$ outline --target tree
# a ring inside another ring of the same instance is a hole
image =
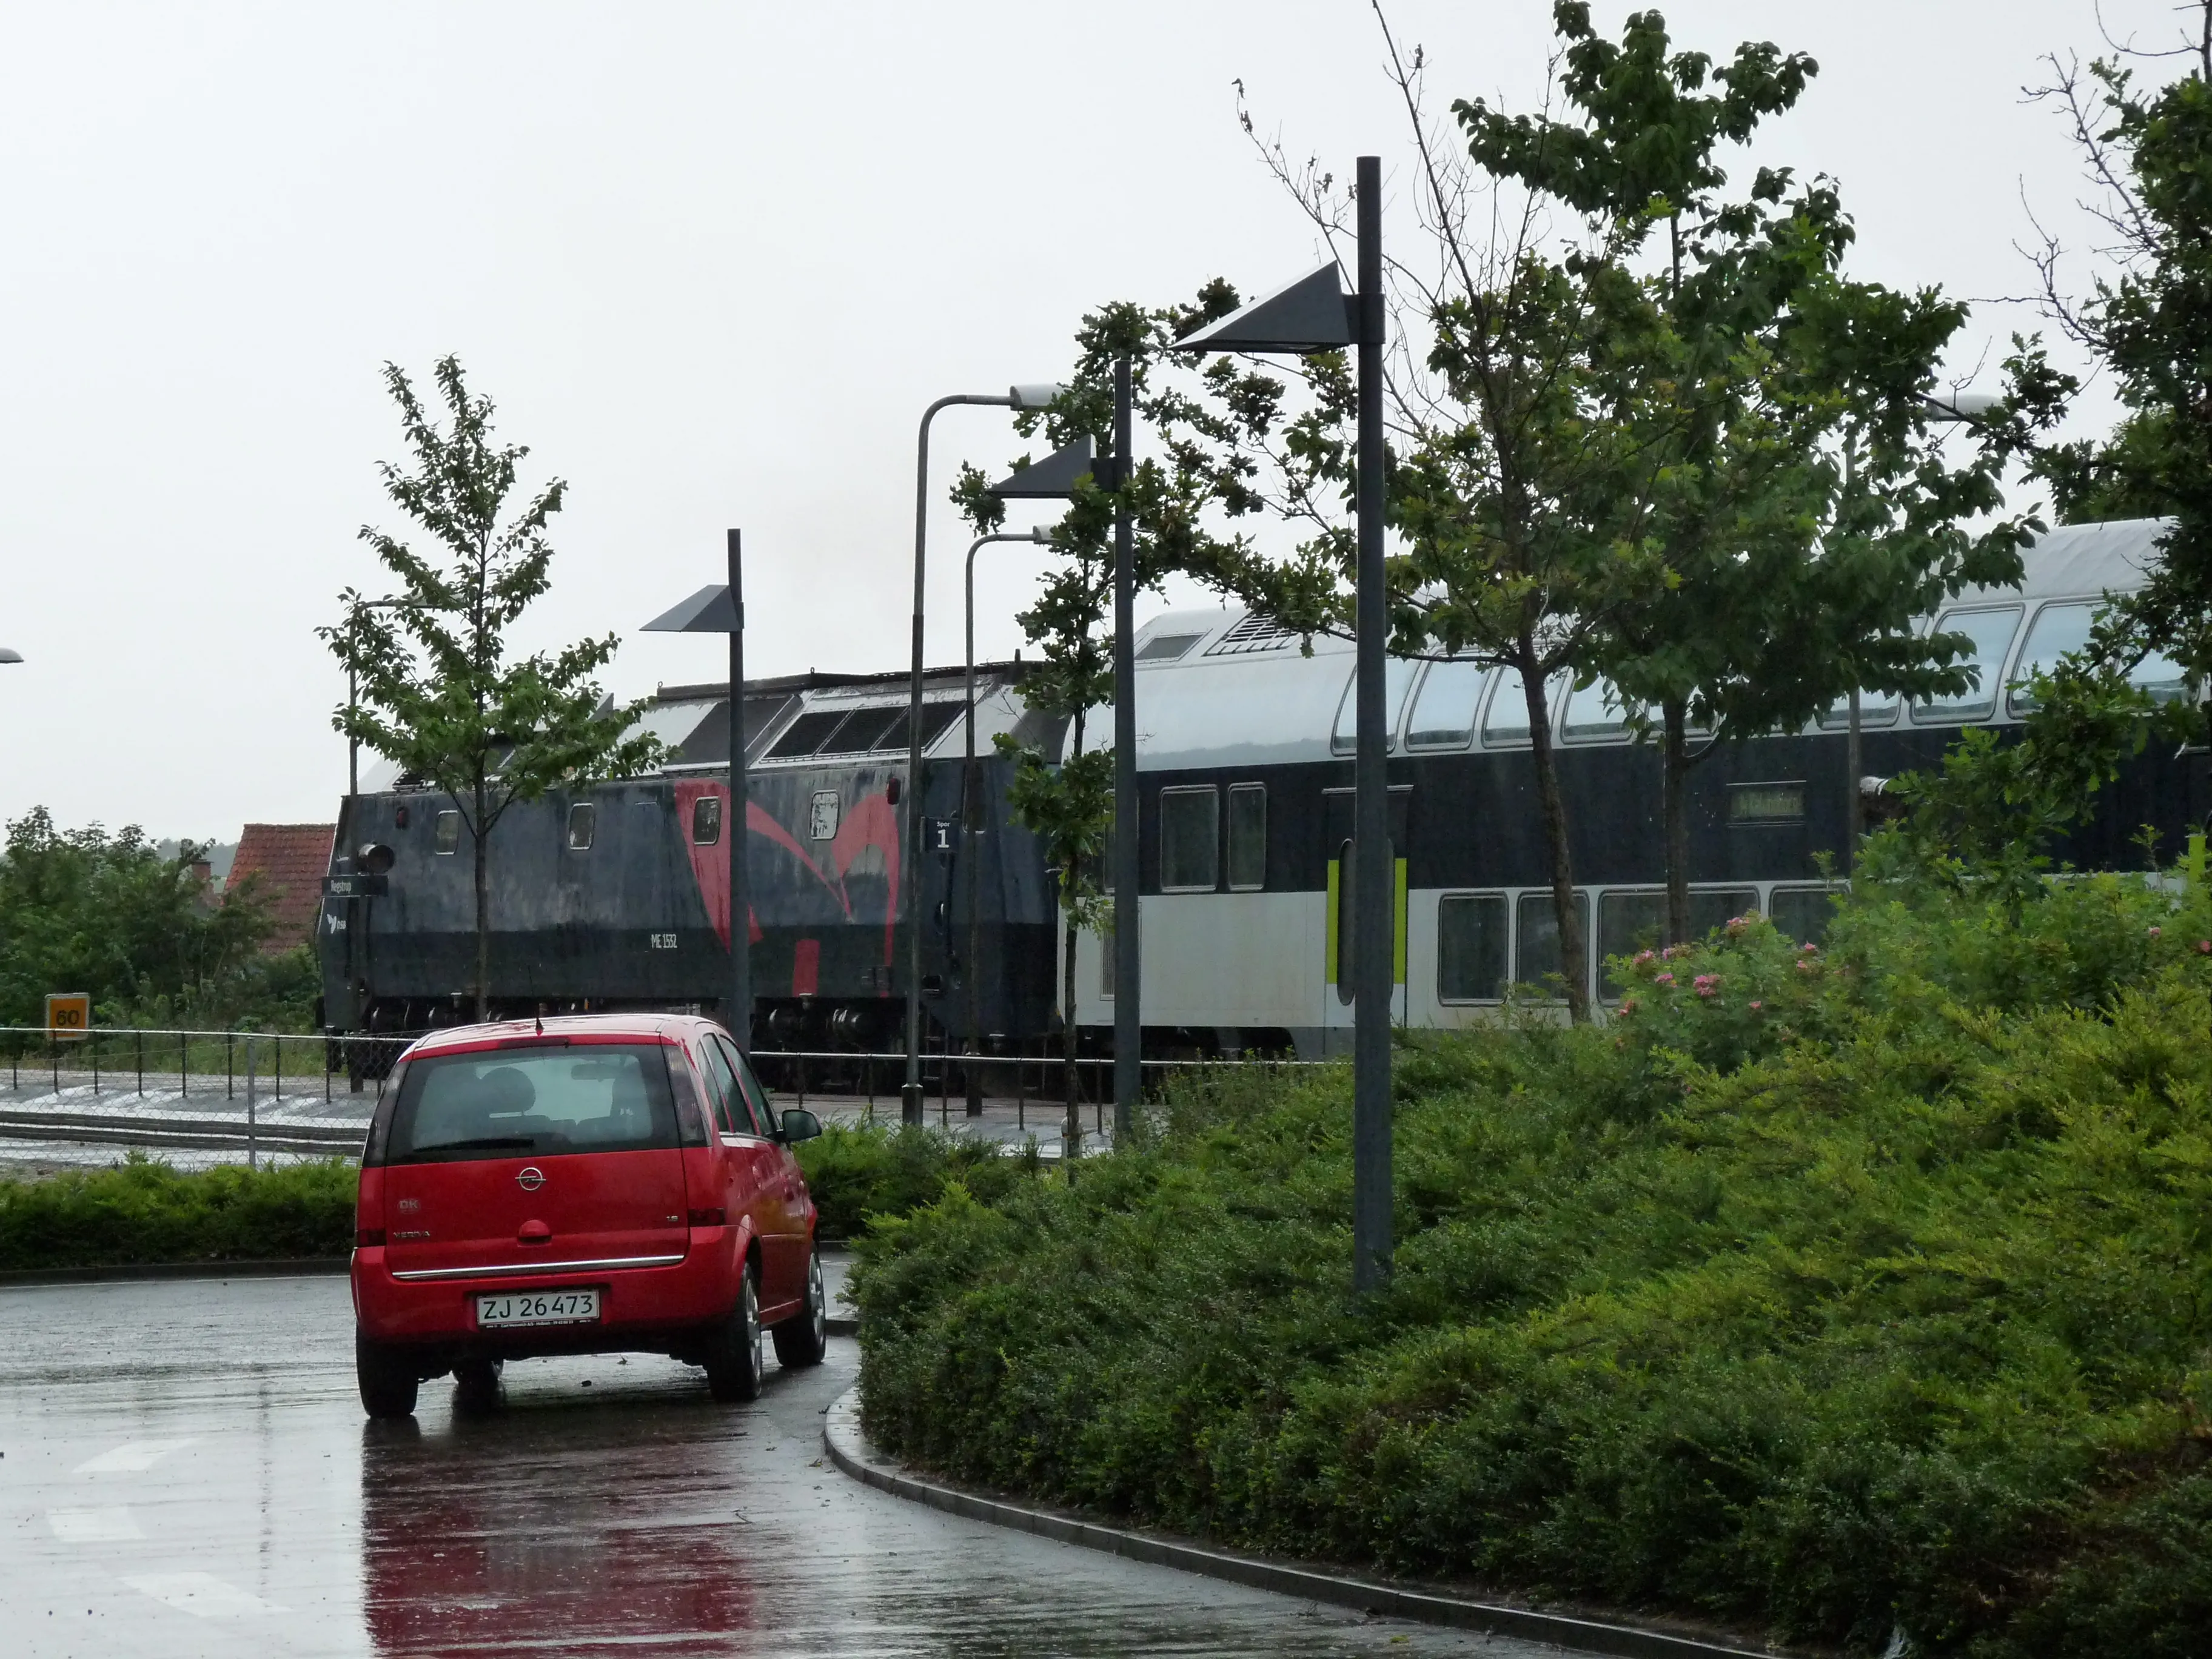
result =
[[[2052,58],[2053,82],[2035,94],[2059,107],[2081,153],[2094,196],[2086,205],[2109,239],[2101,251],[2108,262],[2084,297],[2066,293],[2062,275],[2065,249],[2046,232],[2033,252],[2044,314],[2107,376],[2126,414],[2112,437],[2034,448],[2030,471],[2051,485],[2061,515],[2070,520],[2142,514],[2172,519],[2143,586],[2112,604],[2091,647],[2092,660],[2117,674],[2157,650],[2179,660],[2198,686],[2212,682],[2212,0],[2197,0],[2187,33],[2171,52],[2140,52],[2125,46],[2087,66]],[[2055,410],[2079,388],[2075,378],[2051,370],[2039,347],[2025,345],[2014,360],[2014,404]],[[2185,72],[2154,90],[2139,89],[2125,58],[2180,60]],[[2212,732],[2212,705],[2206,706],[2199,732]]]
[[[217,903],[192,868],[202,849],[186,842],[173,858],[163,858],[136,825],[112,834],[99,824],[64,831],[42,806],[9,824],[0,858],[0,1024],[41,1024],[46,993],[84,991],[92,996],[99,1019],[112,1024],[146,1011],[208,1010],[210,1003],[235,1003],[237,992],[249,990],[270,924],[270,910],[250,878]]]
[[[1053,537],[1060,561],[1042,580],[1036,602],[1017,617],[1040,658],[1022,679],[1022,697],[1030,709],[1066,723],[1060,758],[1002,732],[994,742],[1016,764],[1007,800],[1014,820],[1039,839],[1048,866],[1058,872],[1057,901],[1065,921],[1061,996],[1066,1141],[1072,1146],[1080,1134],[1077,1067],[1076,950],[1080,932],[1111,938],[1116,924],[1115,903],[1101,884],[1113,826],[1114,757],[1111,747],[1085,748],[1089,714],[1111,699],[1113,636],[1108,623],[1113,583],[1112,531],[1119,495],[1091,481],[1079,488]],[[1068,386],[1048,411],[1016,416],[1025,435],[1042,429],[1055,448],[1089,435],[1100,453],[1111,452],[1112,366],[1125,350],[1140,362],[1135,377],[1143,383],[1153,341],[1151,319],[1137,307],[1118,302],[1084,318],[1078,336],[1078,363]],[[1140,585],[1156,586],[1165,562],[1156,534],[1160,471],[1146,465],[1121,486],[1135,507],[1140,528],[1135,556]],[[1004,502],[988,493],[986,475],[964,465],[953,490],[954,501],[979,535],[997,530],[1004,521]]]
[[[343,621],[317,630],[357,681],[357,701],[336,711],[333,726],[450,797],[471,841],[473,860],[476,1018],[489,1018],[489,839],[511,805],[539,799],[556,784],[634,775],[659,760],[659,741],[630,732],[645,703],[612,707],[592,678],[617,648],[612,633],[551,652],[511,656],[507,631],[550,586],[549,520],[562,505],[566,485],[556,478],[507,515],[527,447],[495,444],[491,399],[468,392],[459,359],[448,355],[434,368],[448,423],[442,428],[424,408],[404,372],[389,362],[383,372],[413,454],[411,470],[379,463],[387,495],[430,538],[433,550],[420,553],[393,535],[365,525],[359,533],[402,586],[396,605],[372,608],[350,587],[340,594]]]
[[[1634,351],[1609,353],[1596,372],[1614,407],[1638,411],[1638,464],[1653,475],[1646,539],[1662,571],[1638,603],[1613,608],[1592,654],[1626,702],[1631,723],[1661,744],[1669,939],[1689,938],[1687,785],[1692,767],[1731,740],[1800,727],[1855,688],[1910,696],[1965,689],[1962,635],[1922,636],[1917,620],[1966,583],[2017,580],[2023,525],[2004,521],[1973,535],[1962,522],[1997,508],[2000,452],[1986,446],[1960,468],[1946,465],[1930,430],[1928,396],[1966,309],[1931,290],[1906,295],[1844,279],[1840,264],[1854,234],[1828,181],[1793,191],[1789,171],[1761,168],[1741,199],[1723,200],[1719,145],[1746,141],[1762,119],[1793,108],[1818,66],[1765,43],[1745,44],[1720,68],[1701,52],[1674,52],[1659,13],[1632,15],[1618,46],[1595,34],[1585,5],[1568,0],[1553,9],[1565,51],[1559,83],[1565,116],[1507,117],[1476,103],[1455,106],[1476,163],[1581,215],[1594,241],[1635,271],[1657,316]],[[1693,726],[1711,739],[1693,750]]]

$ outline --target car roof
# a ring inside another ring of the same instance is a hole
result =
[[[424,1035],[408,1048],[404,1057],[467,1051],[543,1037],[585,1037],[599,1042],[627,1037],[655,1042],[677,1041],[710,1031],[728,1035],[718,1023],[701,1016],[646,1012],[550,1016],[538,1018],[488,1022],[441,1029]]]

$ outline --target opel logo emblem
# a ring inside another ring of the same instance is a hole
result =
[[[534,1192],[544,1184],[545,1177],[540,1170],[532,1165],[519,1172],[516,1177],[519,1185],[526,1191]]]

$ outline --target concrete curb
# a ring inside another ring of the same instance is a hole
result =
[[[832,1462],[844,1474],[878,1490],[963,1517],[1001,1525],[1062,1542],[1304,1599],[1412,1620],[1555,1644],[1571,1650],[1640,1659],[1771,1659],[1771,1656],[1680,1636],[1406,1589],[1185,1543],[981,1497],[913,1475],[874,1450],[860,1430],[857,1387],[834,1401],[824,1418],[823,1443]]]
[[[116,1281],[222,1279],[341,1274],[349,1269],[350,1257],[132,1264],[0,1273],[0,1288]]]

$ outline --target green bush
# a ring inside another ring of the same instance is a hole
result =
[[[136,1157],[124,1164],[100,1170],[66,1173],[36,1181],[0,1180],[0,1271],[144,1264],[345,1256],[352,1249],[357,1171],[343,1160],[295,1164],[256,1172],[233,1165],[183,1173],[163,1163]]]
[[[1396,1273],[1368,1304],[1349,1299],[1349,1078],[1222,1077],[1188,1084],[1135,1146],[1061,1181],[1015,1182],[985,1195],[955,1180],[934,1204],[872,1227],[857,1267],[866,1422],[886,1447],[957,1476],[1270,1549],[1880,1652],[1900,1632],[1921,1655],[2202,1654],[2212,1606],[2212,909],[2138,878],[2061,883],[2028,906],[1893,887],[1850,902],[1815,951],[1747,917],[1699,947],[1622,963],[1623,1017],[1579,1031],[1534,1024],[1402,1041],[1396,1078]]]
[[[796,1154],[818,1212],[820,1236],[830,1240],[857,1237],[872,1215],[900,1216],[937,1201],[951,1181],[959,1180],[970,1190],[997,1194],[1013,1182],[1034,1176],[1039,1165],[1032,1146],[1027,1157],[1005,1158],[992,1143],[963,1139],[921,1127],[828,1124],[820,1137],[798,1144]]]

